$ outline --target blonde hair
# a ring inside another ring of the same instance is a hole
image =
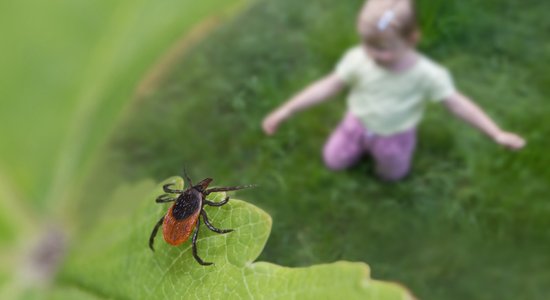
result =
[[[417,20],[414,0],[370,0],[365,3],[358,16],[357,27],[358,31],[362,38],[368,42],[371,41],[383,40],[397,37],[404,40],[410,40],[413,35],[419,31]]]

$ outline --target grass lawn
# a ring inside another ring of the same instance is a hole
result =
[[[452,69],[458,87],[472,97],[505,128],[523,133],[529,142],[528,147],[519,153],[505,151],[447,113],[441,106],[431,105],[419,130],[419,145],[411,176],[399,184],[386,184],[375,179],[369,159],[349,171],[332,173],[323,166],[320,150],[326,138],[343,114],[345,107],[344,94],[328,103],[300,114],[283,125],[274,137],[265,137],[260,128],[261,120],[267,113],[309,82],[330,71],[344,51],[358,41],[354,31],[355,15],[362,1],[301,1],[279,0],[259,2],[240,17],[218,30],[189,54],[154,94],[138,101],[112,139],[102,164],[91,180],[99,185],[107,184],[107,178],[120,177],[124,182],[150,176],[158,180],[180,173],[185,163],[193,178],[213,177],[218,185],[257,183],[259,188],[238,192],[237,196],[264,209],[273,216],[273,232],[260,259],[288,266],[303,266],[340,260],[364,261],[370,264],[374,278],[401,281],[421,299],[545,299],[550,293],[550,174],[549,167],[550,106],[544,102],[550,91],[550,77],[544,63],[550,61],[550,41],[543,39],[550,31],[549,2],[503,0],[419,1],[424,37],[421,50]]]

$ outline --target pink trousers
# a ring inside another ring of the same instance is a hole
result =
[[[375,169],[378,176],[383,180],[394,181],[400,180],[408,174],[416,143],[416,130],[414,129],[388,136],[379,136],[371,133],[366,129],[358,118],[348,112],[329,138],[326,143],[323,150],[323,155],[324,161],[327,167],[333,170],[340,170],[351,167],[357,163],[365,153],[369,153],[373,158],[375,162]]]

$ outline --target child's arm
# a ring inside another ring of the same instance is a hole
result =
[[[345,84],[334,72],[328,75],[311,84],[282,105],[270,113],[263,121],[262,126],[265,133],[271,135],[275,133],[279,124],[288,118],[294,113],[324,101],[336,94],[344,88]]]
[[[467,122],[477,128],[495,141],[495,142],[511,149],[517,150],[522,148],[525,144],[525,140],[520,136],[514,133],[504,131],[498,127],[492,119],[484,113],[482,109],[473,102],[468,97],[458,92],[444,100],[444,102],[449,111]]]

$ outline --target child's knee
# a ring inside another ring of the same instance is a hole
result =
[[[393,182],[401,180],[407,176],[410,170],[410,162],[411,156],[409,153],[405,153],[397,148],[390,148],[383,151],[379,152],[375,158],[376,160],[376,173],[382,180],[386,181]]]
[[[336,171],[346,169],[352,166],[358,162],[362,155],[363,149],[357,145],[351,143],[347,144],[343,143],[332,143],[330,142],[324,145],[323,152],[323,160],[325,164],[328,169]]]
[[[323,159],[323,161],[326,167],[331,170],[336,171],[344,169],[348,167],[345,160],[338,154],[338,151],[333,151],[335,150],[331,147],[324,147],[322,155]]]

